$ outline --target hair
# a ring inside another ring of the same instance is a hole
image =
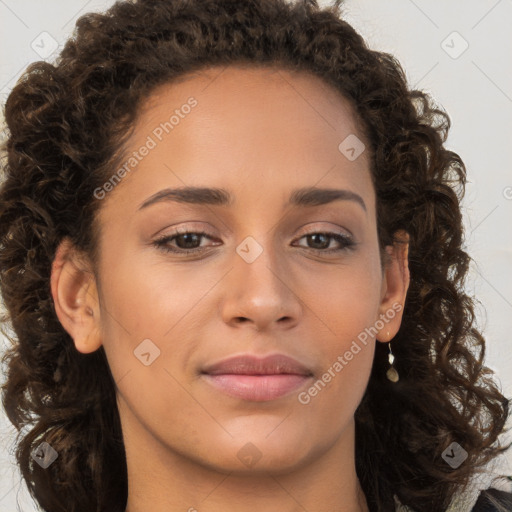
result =
[[[54,64],[40,60],[29,65],[9,95],[4,108],[8,134],[2,150],[0,201],[0,286],[5,307],[3,331],[12,344],[2,357],[8,373],[1,395],[7,415],[18,431],[16,459],[31,495],[46,512],[124,512],[127,498],[127,468],[114,382],[103,347],[90,354],[79,353],[57,318],[50,289],[51,267],[58,246],[65,238],[97,264],[99,232],[97,217],[101,202],[94,197],[94,190],[104,184],[124,155],[125,146],[146,98],[159,86],[180,80],[200,69],[232,65],[267,66],[313,74],[332,86],[353,105],[371,159],[370,169],[376,194],[379,248],[394,243],[393,235],[402,228],[409,234],[410,281],[401,326],[392,343],[400,380],[394,384],[386,379],[387,345],[377,342],[369,384],[356,411],[356,471],[371,511],[395,511],[395,498],[416,512],[446,509],[460,490],[495,457],[507,449],[499,441],[509,414],[509,401],[501,394],[492,371],[484,365],[485,339],[476,326],[475,299],[463,292],[470,256],[465,252],[461,208],[467,173],[460,156],[444,147],[451,119],[425,92],[409,89],[402,66],[391,54],[370,50],[361,36],[342,17],[341,0],[321,9],[315,0],[139,0],[118,2],[105,12],[83,14]],[[30,455],[43,440],[57,451],[59,457],[44,470]],[[441,455],[455,441],[467,452],[467,460],[453,469]]]

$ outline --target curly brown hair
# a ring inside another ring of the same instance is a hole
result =
[[[486,341],[475,325],[475,300],[463,291],[470,258],[463,248],[462,200],[467,174],[460,156],[444,147],[450,124],[449,116],[425,92],[408,89],[403,69],[392,55],[370,50],[361,36],[343,19],[339,0],[322,9],[315,0],[138,0],[116,2],[106,13],[88,13],[78,19],[73,37],[68,40],[54,64],[42,61],[29,65],[4,104],[8,135],[2,154],[3,181],[0,191],[0,287],[7,313],[3,316],[5,334],[13,344],[3,357],[8,373],[2,396],[7,415],[18,430],[16,458],[31,495],[47,512],[124,512],[127,495],[127,469],[114,383],[103,347],[91,354],[79,353],[56,315],[50,288],[51,267],[59,244],[66,238],[97,263],[98,237],[97,214],[101,203],[93,195],[124,158],[123,149],[145,100],[158,85],[169,83],[201,68],[242,63],[311,72],[336,88],[354,106],[369,144],[372,176],[376,194],[379,247],[393,243],[393,234],[402,229],[410,234],[409,265],[411,278],[401,327],[393,342],[400,382],[392,383],[385,378],[387,346],[377,342],[371,376],[364,396],[356,412],[356,471],[371,511],[395,511],[394,496],[417,512],[443,511],[489,461],[507,449],[498,442],[509,414],[508,401],[501,393],[490,369],[483,365]],[[43,439],[58,452],[58,459],[46,470],[35,464],[30,454]],[[467,460],[454,470],[442,459],[442,452],[454,441],[468,452]]]

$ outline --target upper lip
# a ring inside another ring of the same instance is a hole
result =
[[[305,366],[295,359],[283,354],[277,354],[264,357],[259,357],[251,355],[244,355],[231,357],[205,367],[201,372],[213,375],[224,374],[263,375],[291,374],[311,376],[312,372]]]

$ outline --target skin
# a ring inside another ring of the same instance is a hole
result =
[[[368,150],[351,162],[337,147],[351,133],[363,140],[349,102],[322,80],[305,72],[234,67],[205,69],[175,84],[160,86],[145,103],[127,150],[140,149],[154,129],[192,96],[198,103],[100,203],[100,263],[96,269],[64,239],[53,264],[52,289],[57,315],[81,353],[90,353],[103,345],[117,386],[118,403],[127,457],[129,485],[127,512],[222,511],[359,512],[368,510],[354,467],[354,413],[362,398],[370,375],[376,341],[388,342],[399,330],[402,312],[397,312],[364,346],[308,404],[299,403],[298,392],[310,389],[313,382],[286,396],[263,403],[233,398],[214,389],[199,375],[202,367],[232,355],[285,353],[310,367],[316,381],[349,349],[358,335],[398,304],[403,307],[408,287],[407,243],[386,247],[390,259],[382,269],[376,226],[375,194],[370,176]],[[192,185],[225,188],[235,196],[232,206],[188,204],[163,200],[139,211],[139,205],[159,190]],[[285,206],[292,189],[309,186],[350,190],[363,198],[366,211],[356,201],[340,200],[318,206]],[[168,242],[173,248],[204,247],[204,252],[182,257],[152,245],[157,236],[172,235],[177,227],[193,232],[205,229],[210,237]],[[352,235],[356,247],[326,254],[325,249],[344,247],[332,238],[313,239],[305,234],[329,232]],[[161,353],[148,367],[133,355],[138,345],[149,337]],[[250,235],[262,248],[261,254],[249,264],[235,250]],[[256,463],[246,465],[237,455],[246,444]],[[406,243],[407,233],[398,233]]]

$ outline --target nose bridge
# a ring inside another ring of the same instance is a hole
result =
[[[236,247],[237,258],[235,258],[235,264],[239,269],[241,278],[242,290],[252,293],[262,294],[276,298],[283,293],[283,281],[286,277],[278,275],[283,272],[282,267],[277,260],[279,252],[274,250],[272,237],[268,234],[258,236],[258,240],[252,236],[248,236]]]
[[[234,267],[229,278],[228,287],[223,306],[223,315],[226,322],[238,321],[242,318],[249,320],[259,328],[285,318],[290,322],[296,321],[300,312],[299,302],[287,283],[287,273],[284,266],[281,262],[279,252],[274,250],[272,238],[268,233],[256,237],[248,236],[238,244],[233,262]]]

